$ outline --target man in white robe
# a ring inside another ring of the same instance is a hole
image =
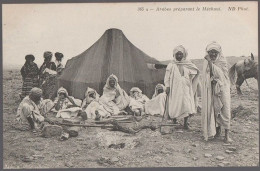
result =
[[[231,101],[230,94],[230,83],[228,75],[228,63],[226,59],[222,54],[222,50],[220,45],[214,42],[207,46],[206,50],[207,54],[206,54],[203,66],[202,83],[202,123],[203,135],[206,141],[211,137],[219,137],[221,133],[221,127],[225,128],[225,136],[224,140],[226,143],[233,142],[229,136],[230,125],[231,115],[230,105]]]
[[[146,114],[155,115],[163,116],[163,115],[165,111],[165,106],[166,96],[165,89],[166,89],[164,85],[162,84],[157,84],[155,88],[155,91],[153,95],[151,100],[147,101],[145,104],[145,112]]]
[[[56,117],[58,118],[60,117],[65,119],[73,117],[76,117],[81,110],[82,112],[82,109],[80,107],[81,103],[82,103],[80,99],[77,99],[73,97],[68,95],[68,93],[66,89],[62,87],[61,87],[58,89],[57,96],[54,101],[54,106],[52,110],[55,114],[57,111],[57,113]]]
[[[129,106],[132,111],[133,111],[135,116],[140,116],[144,114],[145,114],[145,103],[150,100],[146,95],[142,94],[142,91],[137,87],[133,87],[132,89],[131,87],[130,94],[130,101]]]
[[[173,54],[174,60],[167,65],[164,81],[166,88],[166,93],[168,96],[168,102],[167,107],[168,111],[167,111],[169,118],[176,122],[176,119],[184,118],[184,129],[189,129],[188,122],[188,117],[196,113],[195,99],[197,98],[197,91],[199,79],[199,71],[197,67],[191,61],[187,60],[187,53],[186,49],[182,46],[178,46],[174,49]]]
[[[101,104],[100,106],[98,99],[99,101],[99,97],[100,95],[96,92],[97,91],[93,89],[89,87],[88,87],[85,93],[85,99],[83,101],[81,106],[83,111],[86,112],[87,116],[87,119],[96,119],[97,116],[96,115],[97,112],[96,112],[100,107],[101,109]]]
[[[97,111],[96,113],[102,117],[108,117],[112,115],[116,115],[124,113],[125,115],[124,109],[129,105],[130,101],[129,97],[125,91],[121,88],[118,82],[118,78],[115,75],[111,74],[108,78],[105,85],[103,89],[103,95],[99,98],[99,102],[100,106]]]

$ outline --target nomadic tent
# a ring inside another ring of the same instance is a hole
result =
[[[109,75],[113,74],[117,76],[121,87],[128,93],[131,88],[135,86],[140,88],[150,99],[157,83],[163,83],[165,69],[155,70],[150,69],[147,67],[147,63],[159,64],[160,62],[155,59],[150,57],[132,44],[125,36],[121,30],[115,29],[108,29],[97,42],[96,42],[88,49],[79,55],[68,60],[62,74],[58,79],[58,87],[62,86],[67,89],[69,94],[77,98],[83,99],[86,90],[88,86],[95,89],[101,96],[102,94],[104,85]]]

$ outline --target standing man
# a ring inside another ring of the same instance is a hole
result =
[[[224,142],[228,143],[233,142],[229,136],[230,124],[231,116],[230,105],[231,101],[230,94],[230,83],[228,75],[228,64],[226,58],[222,54],[222,50],[220,44],[213,42],[206,47],[206,54],[203,66],[202,85],[202,120],[203,136],[207,142],[208,138],[219,137],[221,134],[221,127],[225,128],[225,135]]]
[[[199,79],[199,69],[190,61],[186,59],[188,55],[186,49],[182,46],[178,46],[174,49],[173,54],[174,60],[167,65],[164,81],[166,88],[166,93],[168,97],[168,102],[167,106],[168,110],[169,118],[176,122],[177,119],[184,118],[184,129],[189,129],[188,122],[188,117],[196,113],[196,108],[194,99],[197,98],[197,90]]]
[[[58,52],[55,53],[56,60],[55,61],[57,74],[60,75],[61,75],[62,71],[64,67],[63,68],[62,60],[64,56],[62,53]]]
[[[46,68],[50,69],[51,70],[56,71],[56,67],[55,63],[51,61],[52,59],[52,52],[46,51],[43,56],[44,56],[44,62],[40,68],[39,74],[40,78],[40,86],[41,86],[44,80],[44,78],[43,73]]]
[[[22,89],[22,93],[20,95],[21,101],[25,96],[29,95],[30,91],[33,87],[38,87],[39,85],[39,77],[38,72],[39,74],[39,69],[36,63],[34,63],[35,57],[32,55],[30,54],[25,56],[25,60],[26,60],[24,65],[23,66],[20,71],[22,76],[23,82]]]

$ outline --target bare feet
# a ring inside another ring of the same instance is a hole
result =
[[[173,124],[177,124],[177,119],[175,118],[171,121],[173,121]]]
[[[199,105],[197,108],[197,113],[201,113],[201,107]]]
[[[101,118],[101,116],[97,110],[95,112],[96,115],[95,120],[100,120]]]
[[[141,116],[141,112],[139,110],[135,110],[134,112],[134,116]]]
[[[124,111],[122,111],[117,115],[128,115],[128,113]]]
[[[188,118],[190,117],[185,117],[184,120],[184,129],[186,130],[190,130],[189,123],[188,122]]]
[[[36,129],[32,129],[32,133],[35,133],[33,134],[37,133]]]
[[[191,117],[195,116],[195,113],[191,113],[193,114],[189,114],[190,119]]]
[[[185,124],[184,127],[185,130],[190,130],[191,129],[188,124]]]
[[[225,137],[224,140],[224,142],[228,144],[233,142],[233,140],[229,137]]]
[[[185,122],[184,125],[183,129],[184,128],[186,130],[191,130],[191,127],[188,125],[191,125],[187,122]]]
[[[224,142],[227,143],[232,143],[233,141],[229,136],[229,129],[225,129],[225,135]]]
[[[217,138],[221,136],[221,127],[216,127],[216,135],[213,137]]]

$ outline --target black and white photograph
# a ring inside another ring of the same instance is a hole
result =
[[[35,3],[16,3],[2,4],[2,79],[3,93],[2,97],[3,109],[3,169],[53,169],[76,168],[149,168],[202,167],[259,167],[259,134],[258,47],[258,1],[198,1],[194,2],[133,2]]]

